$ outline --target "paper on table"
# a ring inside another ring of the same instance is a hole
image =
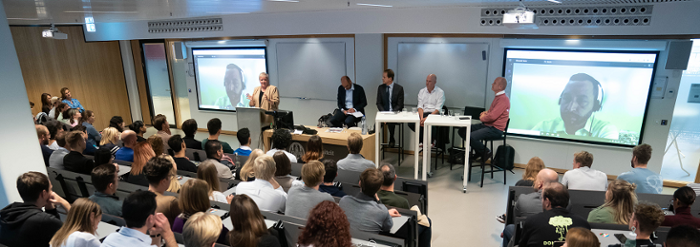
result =
[[[301,130],[297,130],[295,129],[293,133],[295,135],[299,135],[303,134],[303,131]]]
[[[391,234],[394,234],[408,221],[409,217],[405,216],[402,216],[398,217],[392,217],[393,223],[393,225],[390,231]]]
[[[365,115],[361,113],[363,112],[356,111],[356,112],[350,114],[353,116],[357,118],[361,118]]]

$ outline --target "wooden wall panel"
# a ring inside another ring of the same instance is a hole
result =
[[[45,92],[60,97],[60,89],[65,86],[70,89],[73,97],[79,100],[86,109],[94,111],[96,118],[95,127],[100,130],[108,126],[112,116],[122,116],[127,125],[132,122],[119,45],[117,41],[85,43],[82,26],[60,26],[60,30],[68,35],[68,39],[64,40],[45,39],[40,36],[45,27],[32,27],[18,26],[11,29],[22,72],[30,101],[36,103],[32,113],[37,114],[41,109],[40,95]]]

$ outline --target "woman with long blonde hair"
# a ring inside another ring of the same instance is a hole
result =
[[[174,160],[170,155],[166,154],[162,154],[157,157],[162,158],[169,160],[172,165],[172,167],[170,171],[170,176],[172,177],[176,177],[177,175],[177,166]],[[171,182],[169,187],[167,191],[175,193],[179,193],[181,186],[178,180],[176,179],[171,179]]]
[[[239,180],[246,181],[250,181],[255,179],[254,175],[253,166],[255,159],[265,154],[261,149],[256,149],[252,151],[244,165],[240,168],[238,170],[236,173],[236,179]]]
[[[605,195],[605,203],[599,207],[590,212],[587,221],[594,223],[625,224],[628,224],[632,215],[634,208],[637,203],[637,197],[635,193],[636,185],[620,179],[618,179],[609,183]]]
[[[539,171],[545,168],[545,167],[544,163],[542,159],[536,156],[535,156],[528,161],[526,168],[521,180],[518,181],[515,186],[533,186],[534,182]]]
[[[112,150],[117,146],[117,144],[120,138],[120,134],[117,129],[112,127],[110,127],[103,129],[101,133],[102,137],[100,141],[99,146],[102,147],[109,149],[112,154],[116,154],[116,150]]]
[[[100,206],[87,198],[78,198],[72,205],[71,209],[68,213],[66,220],[63,225],[55,234],[49,243],[53,247],[99,247],[101,243],[100,244],[99,237],[95,236],[98,225],[101,219],[102,213]]]
[[[213,160],[210,159],[203,162],[198,166],[197,171],[197,178],[205,181],[208,185],[209,189],[208,194],[209,200],[217,201],[219,202],[228,203],[226,196],[220,191],[220,183],[217,170]]]
[[[207,197],[208,189],[209,189],[206,181],[199,179],[194,179],[194,178],[187,181],[183,184],[178,202],[179,206],[182,211],[182,213],[176,217],[172,226],[173,232],[182,233],[184,226],[191,216],[199,212],[207,212],[210,207],[210,203]],[[223,227],[218,238],[218,243],[227,244],[226,238],[229,231],[226,227]]]

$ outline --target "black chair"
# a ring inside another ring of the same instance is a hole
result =
[[[121,217],[116,216],[103,213],[102,216],[101,221],[107,223],[118,226],[126,226],[126,224],[125,220]]]
[[[464,116],[471,116],[473,120],[474,119],[479,119],[481,112],[485,111],[485,108],[477,107],[473,107],[465,106],[463,113]],[[456,138],[455,137],[455,131],[457,131],[463,128],[453,128],[452,131],[451,136],[452,134],[451,143],[451,149],[457,153],[465,152],[465,147],[463,146],[463,142],[460,142],[458,146],[454,141],[458,139]],[[453,165],[462,165],[465,163],[458,164],[454,164],[450,162],[450,170],[454,169],[453,168]]]
[[[441,127],[435,127],[431,128],[431,132],[433,129],[437,130],[432,132],[437,135],[435,139],[436,143],[435,147],[431,147],[431,154],[434,153],[436,154],[434,158],[435,159],[434,164],[434,170],[438,169],[437,163],[438,157],[442,155],[442,162],[444,163],[445,152],[446,150],[446,145],[449,141],[449,127],[439,126]],[[444,104],[442,108],[446,116],[449,116],[449,110]],[[426,134],[428,133],[423,133]]]
[[[404,124],[402,123],[383,123],[386,124],[394,124],[398,126],[399,127],[398,142],[397,141],[398,146],[396,147],[398,152],[398,166],[402,165],[401,164],[402,159],[404,159],[404,147],[403,143],[404,129]],[[382,154],[381,159],[383,159],[387,148],[394,148],[394,146],[390,146],[389,143],[380,143],[381,149]]]
[[[491,179],[493,179],[493,174],[496,172],[504,172],[504,179],[503,183],[506,184],[506,172],[507,170],[501,167],[495,165],[494,155],[496,152],[493,147],[493,142],[496,141],[502,140],[505,147],[506,143],[507,131],[509,126],[510,118],[507,121],[506,127],[501,136],[494,138],[483,139],[484,145],[490,143],[491,156],[489,157],[482,157],[481,165],[481,171],[482,169],[481,176],[480,187],[483,187],[484,174],[489,173],[491,174]],[[485,171],[485,166],[488,158],[492,161],[488,164],[490,167],[490,171]],[[469,175],[471,178],[471,168],[473,167],[470,163],[469,171]],[[494,171],[494,167],[496,168]]]

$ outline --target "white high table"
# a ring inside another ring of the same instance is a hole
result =
[[[430,131],[432,126],[466,127],[466,135],[464,141],[464,147],[469,150],[470,135],[472,122],[471,116],[442,116],[435,114],[430,114],[424,122],[424,138],[423,143],[430,143],[432,133]],[[467,174],[469,163],[468,151],[465,151],[464,163],[464,172],[462,186],[463,184],[463,192],[466,193],[467,187],[468,174]],[[424,152],[423,159],[422,179],[426,181],[427,173],[429,166],[430,152]],[[460,120],[460,118],[465,118],[464,120]]]
[[[381,133],[381,123],[413,123],[419,126],[420,120],[418,117],[418,113],[404,112],[377,112],[375,119],[375,163],[376,167],[379,167],[380,161],[380,138],[379,133]],[[415,155],[414,164],[414,179],[418,179],[419,160],[418,157],[419,146],[418,133],[414,132],[415,137],[414,150]],[[426,180],[425,171],[424,169],[423,174],[424,172],[423,180]]]

